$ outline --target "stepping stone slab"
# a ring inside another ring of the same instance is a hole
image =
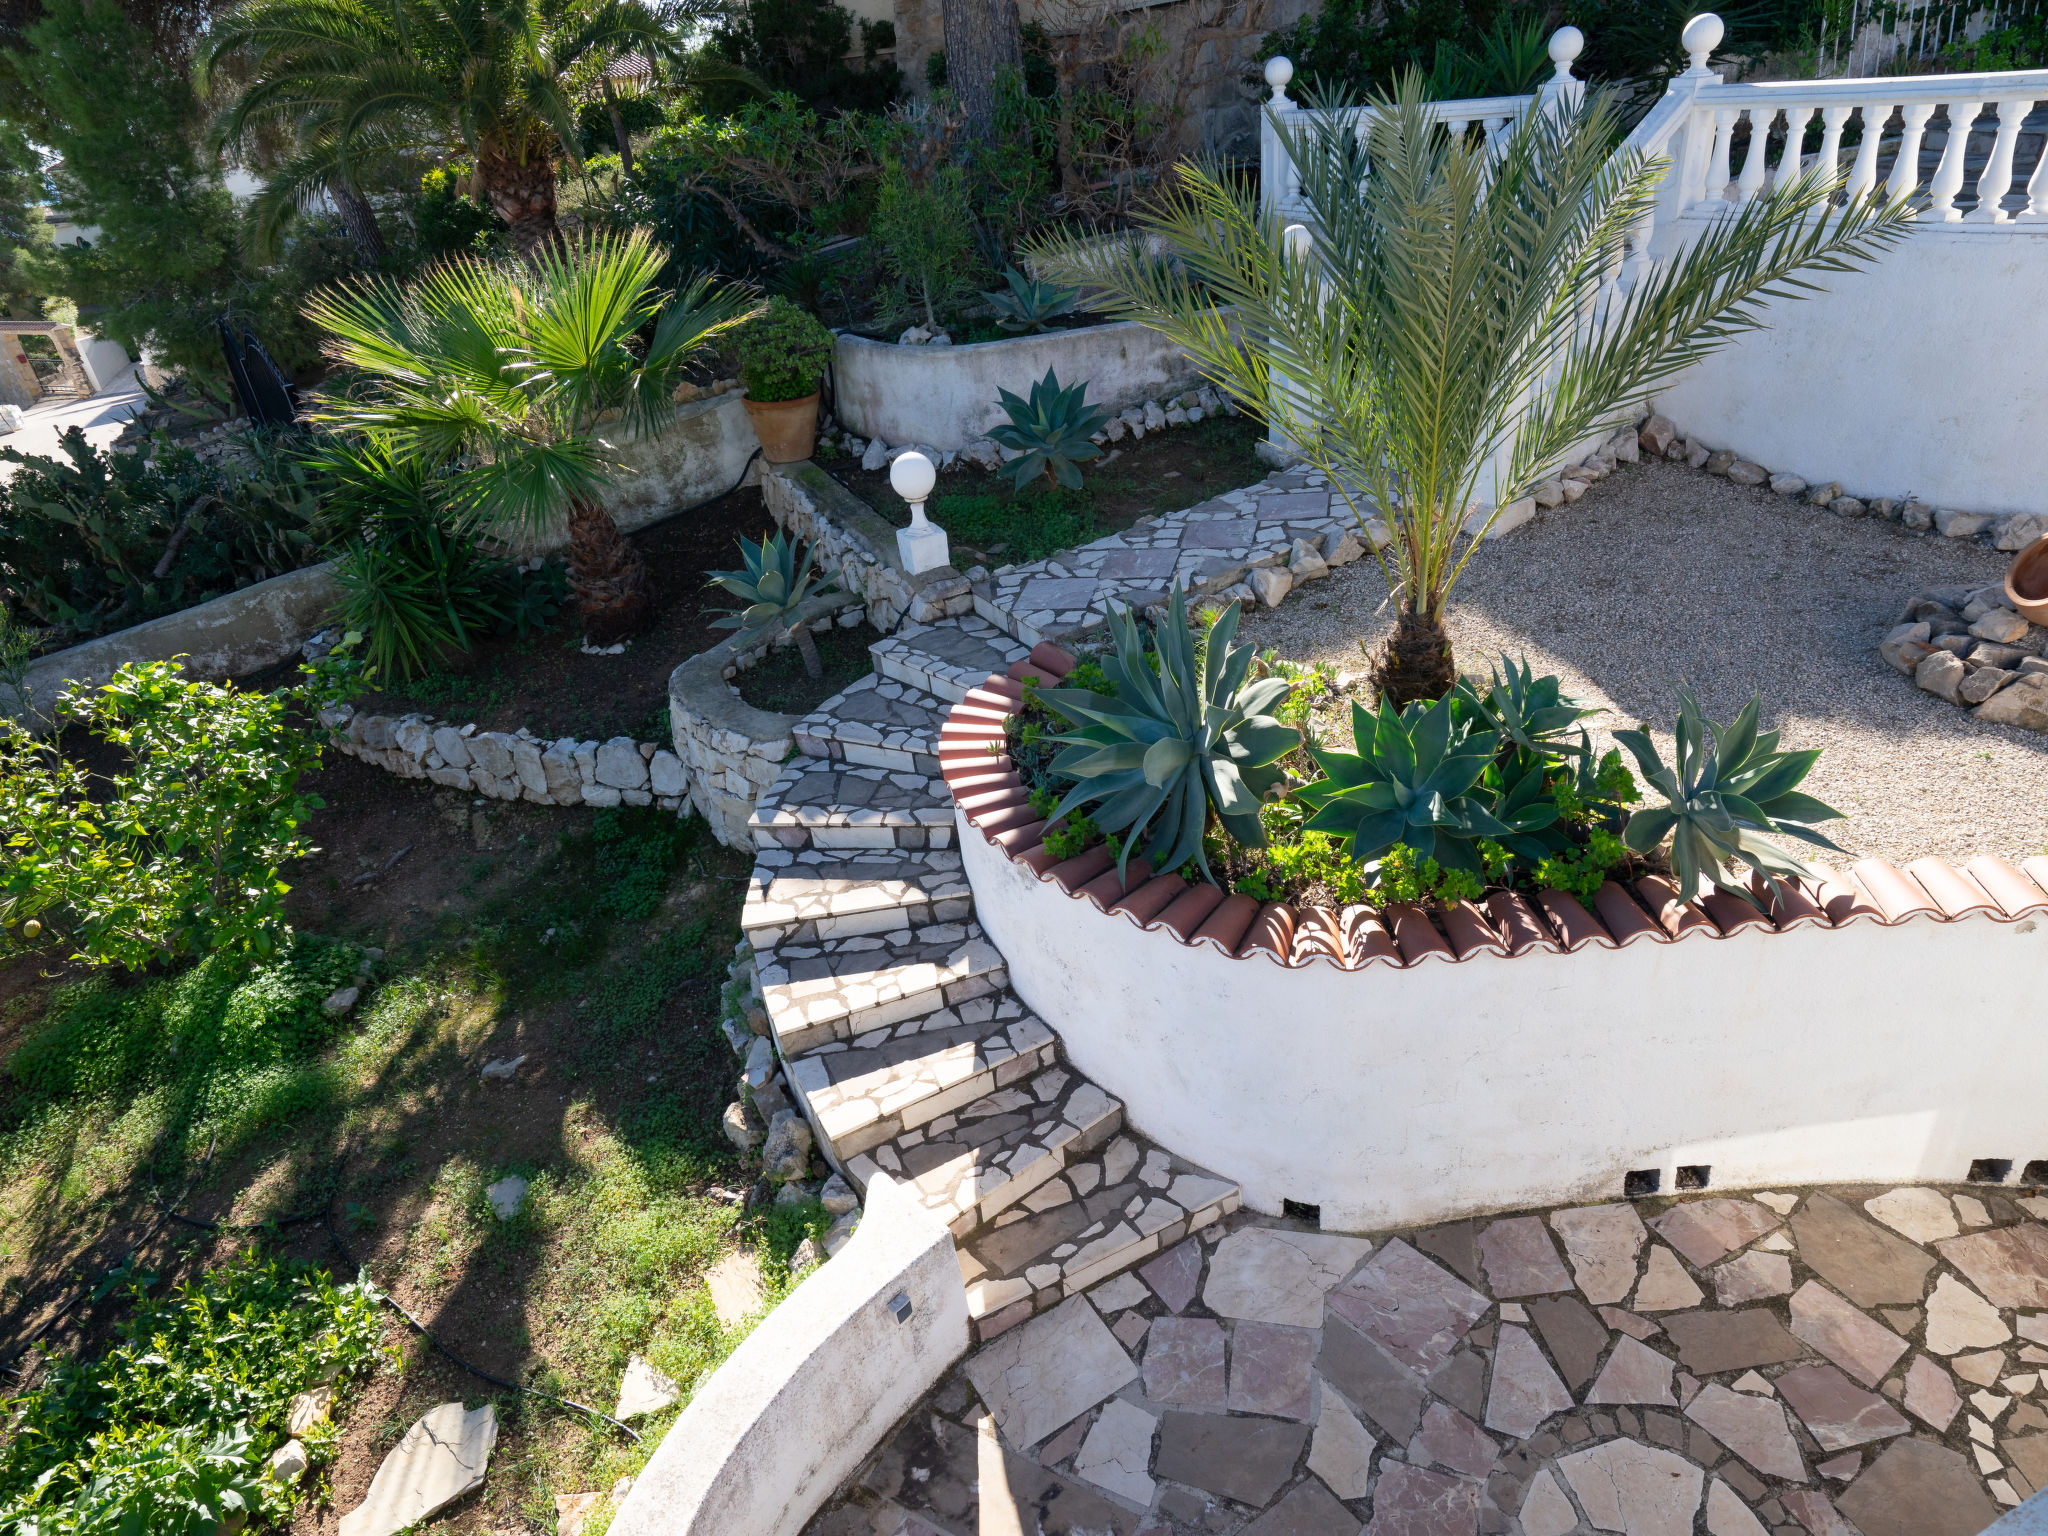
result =
[[[1936,1244],[1942,1256],[1972,1282],[1994,1306],[2001,1308],[2048,1308],[2048,1228],[2027,1221],[2019,1225],[1974,1233]]]
[[[1690,1202],[1674,1207],[1649,1225],[1696,1267],[1704,1268],[1782,1224],[1782,1217],[1753,1201],[1724,1198],[1715,1198]]]
[[[1161,1318],[1149,1330],[1143,1368],[1145,1395],[1152,1402],[1190,1406],[1223,1407],[1226,1402],[1226,1346],[1221,1326],[1212,1319]]]
[[[1156,1424],[1153,1417],[1134,1405],[1120,1399],[1111,1401],[1102,1411],[1073,1459],[1073,1475],[1142,1506],[1150,1505],[1157,1487],[1148,1473]]]
[[[1523,1216],[1493,1222],[1477,1237],[1481,1260],[1493,1295],[1501,1300],[1560,1292],[1572,1288],[1572,1278],[1560,1258],[1551,1236],[1538,1216]]]
[[[951,1532],[959,1518],[967,1529],[993,1533],[1032,1533],[1036,1536],[1135,1536],[1143,1521],[1083,1484],[1045,1468],[1002,1444],[994,1424],[985,1421],[976,1435],[972,1492],[961,1489],[961,1503],[949,1510],[932,1501],[945,1517],[945,1525],[931,1525],[933,1532]],[[973,1513],[955,1514],[969,1497],[974,1501]],[[918,1527],[907,1527],[899,1536],[922,1536]],[[922,1494],[929,1485],[910,1484]]]
[[[1228,1407],[1234,1411],[1268,1414],[1305,1420],[1313,1419],[1313,1365],[1318,1339],[1312,1331],[1252,1322],[1239,1322],[1231,1333]]]
[[[1486,1361],[1475,1352],[1466,1350],[1460,1352],[1428,1379],[1426,1385],[1430,1392],[1457,1407],[1475,1420],[1483,1415],[1486,1395]]]
[[[1540,1470],[1530,1484],[1520,1510],[1520,1519],[1524,1536],[1566,1536],[1578,1527],[1578,1515],[1559,1485],[1552,1470],[1546,1467]]]
[[[1479,1526],[1479,1485],[1471,1481],[1396,1462],[1384,1462],[1373,1499],[1373,1518],[1360,1536],[1474,1536]]]
[[[1105,1317],[1137,1305],[1147,1299],[1148,1291],[1137,1277],[1126,1272],[1088,1292],[1089,1298]]]
[[[1931,1353],[1945,1356],[2007,1343],[2012,1333],[1993,1307],[1954,1277],[1943,1273],[1927,1303],[1926,1346]]]
[[[1862,1536],[1843,1517],[1826,1495],[1816,1490],[1807,1489],[1788,1492],[1781,1496],[1785,1508],[1813,1536]]]
[[[1139,1268],[1137,1275],[1173,1313],[1182,1312],[1194,1299],[1201,1285],[1202,1251],[1198,1238],[1190,1237],[1179,1245]]]
[[[2006,1437],[1999,1443],[2007,1458],[2035,1490],[2048,1487],[2048,1432],[2018,1437]]]
[[[1596,1305],[1622,1302],[1635,1284],[1638,1254],[1648,1235],[1634,1209],[1622,1203],[1553,1212],[1549,1222],[1564,1242],[1577,1283],[1588,1302]]]
[[[1328,1490],[1311,1478],[1298,1485],[1269,1511],[1244,1529],[1242,1536],[1358,1536],[1359,1524],[1357,1517],[1346,1510]]]
[[[1324,1379],[1387,1435],[1404,1444],[1417,1429],[1426,1396],[1421,1378],[1387,1354],[1378,1344],[1334,1317],[1325,1326],[1316,1364]]]
[[[1717,1477],[1708,1489],[1706,1508],[1706,1525],[1709,1536],[1767,1536],[1766,1528],[1725,1481]]]
[[[1202,1299],[1210,1310],[1222,1316],[1308,1328],[1322,1325],[1324,1298],[1371,1252],[1371,1244],[1364,1240],[1324,1234],[1288,1232],[1265,1228],[1245,1228],[1226,1237],[1212,1253]]]
[[[1085,1297],[1075,1296],[1050,1311],[1001,1335],[967,1362],[964,1372],[1012,1445],[1031,1446],[1138,1378],[1139,1370]]]
[[[1875,1387],[1909,1347],[1907,1341],[1847,1303],[1816,1281],[1808,1281],[1790,1298],[1791,1332],[1868,1387]]]
[[[1976,1536],[1997,1517],[1998,1511],[1963,1457],[1954,1451],[1917,1439],[1895,1440],[1838,1500],[1838,1508],[1866,1536]]]
[[[1832,1365],[1802,1365],[1782,1374],[1773,1385],[1826,1451],[1839,1451],[1909,1431],[1909,1422],[1883,1398],[1858,1387]]]
[[[1704,1473],[1677,1455],[1623,1437],[1564,1457],[1557,1463],[1594,1527],[1628,1536],[1691,1536],[1703,1489]]]
[[[1623,1337],[1618,1342],[1585,1400],[1589,1404],[1677,1406],[1673,1393],[1674,1362],[1633,1338]]]
[[[1622,1308],[1611,1306],[1603,1306],[1598,1309],[1599,1318],[1609,1326],[1638,1340],[1647,1340],[1664,1331],[1661,1325],[1640,1317]]]
[[[1492,1471],[1500,1456],[1500,1447],[1466,1415],[1441,1403],[1432,1403],[1424,1413],[1421,1429],[1408,1448],[1408,1461],[1419,1466],[1436,1465],[1448,1470],[1483,1479]]]
[[[1817,1192],[1789,1219],[1802,1261],[1856,1306],[1911,1305],[1921,1301],[1927,1274],[1936,1264],[1935,1258],[1869,1220],[1832,1195]]]
[[[643,1357],[636,1354],[630,1357],[622,1380],[614,1417],[623,1421],[639,1416],[660,1412],[673,1405],[681,1395],[679,1386]]]
[[[1806,1482],[1807,1472],[1798,1445],[1789,1426],[1784,1407],[1777,1399],[1733,1391],[1715,1382],[1702,1388],[1685,1410],[1687,1416],[1759,1472],[1797,1482]]]
[[[1159,1448],[1155,1471],[1159,1478],[1181,1483],[1258,1508],[1268,1503],[1287,1480],[1311,1432],[1305,1424],[1276,1419],[1237,1417],[1169,1411],[1161,1419]]]
[[[1417,1234],[1414,1245],[1422,1252],[1440,1260],[1475,1287],[1484,1286],[1485,1280],[1480,1267],[1475,1224],[1469,1221],[1460,1221],[1425,1230]]]
[[[499,1429],[494,1408],[488,1404],[466,1413],[460,1401],[439,1405],[417,1419],[379,1466],[362,1504],[340,1520],[339,1536],[388,1536],[421,1522],[482,1484]]]
[[[1393,1359],[1420,1375],[1429,1375],[1444,1363],[1473,1324],[1491,1308],[1490,1300],[1423,1256],[1400,1239],[1388,1242],[1349,1282],[1329,1294],[1329,1311],[1381,1345]],[[1212,1259],[1210,1289],[1214,1289],[1216,1264]]]
[[[1790,1260],[1781,1254],[1753,1250],[1739,1254],[1710,1271],[1717,1300],[1723,1307],[1734,1307],[1743,1303],[1792,1293],[1792,1272]]]
[[[1573,1406],[1573,1399],[1528,1332],[1517,1325],[1502,1325],[1495,1355],[1486,1418],[1487,1427],[1522,1439],[1532,1435],[1544,1420]]]
[[[530,1181],[516,1175],[509,1175],[484,1189],[485,1197],[499,1220],[510,1220],[518,1214],[523,1205]]]
[[[1354,1413],[1334,1394],[1324,1394],[1306,1466],[1343,1500],[1363,1499],[1371,1487],[1370,1462],[1376,1442]]]
[[[1637,1312],[1663,1312],[1695,1307],[1704,1299],[1704,1293],[1669,1248],[1653,1244],[1645,1272],[1636,1292],[1632,1305]]]
[[[705,1278],[718,1321],[725,1327],[733,1327],[760,1308],[766,1301],[766,1284],[757,1258],[749,1252],[735,1252],[720,1259],[706,1274]]]
[[[1723,1313],[1697,1312],[1675,1313],[1663,1319],[1666,1331],[1678,1349],[1681,1363],[1695,1375],[1703,1376],[1797,1360],[1806,1352],[1800,1341],[1788,1332],[1771,1313],[1758,1307]]]
[[[1863,1202],[1865,1210],[1889,1227],[1914,1243],[1927,1244],[1958,1235],[1961,1229],[1949,1199],[1938,1191],[1925,1188],[1900,1188]]]
[[[1567,1385],[1575,1391],[1583,1387],[1598,1369],[1599,1357],[1608,1344],[1609,1334],[1590,1310],[1574,1297],[1564,1296],[1535,1301],[1529,1304],[1527,1312],[1560,1368]]]

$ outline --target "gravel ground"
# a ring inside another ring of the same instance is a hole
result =
[[[1647,720],[1669,761],[1678,682],[1690,681],[1709,716],[1725,725],[1754,691],[1763,693],[1765,725],[1782,729],[1784,747],[1825,749],[1804,787],[1847,815],[1824,829],[1853,857],[1879,856],[1901,862],[1932,853],[1956,861],[1984,852],[2014,859],[2048,851],[2048,736],[1980,723],[1883,664],[1875,648],[1910,598],[1928,587],[1982,584],[2000,578],[2010,557],[1969,541],[1908,533],[1882,521],[1846,519],[1673,464],[1624,466],[1577,502],[1547,513],[1475,554],[1452,596],[1448,622],[1460,669],[1481,671],[1503,650],[1562,676],[1568,691],[1610,712],[1589,722],[1604,750],[1608,730]],[[1370,558],[1339,570],[1270,611],[1247,615],[1242,636],[1300,661],[1322,660],[1355,677],[1366,671],[1359,642],[1374,647],[1390,626],[1385,579]],[[1348,704],[1340,703],[1324,720],[1331,733],[1349,739]]]

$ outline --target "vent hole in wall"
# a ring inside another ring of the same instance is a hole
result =
[[[1709,1185],[1711,1170],[1710,1165],[1681,1165],[1676,1169],[1675,1188],[1681,1191],[1706,1189]]]
[[[1288,1200],[1283,1200],[1283,1214],[1285,1218],[1302,1222],[1319,1229],[1321,1220],[1320,1205]]]
[[[1661,1187],[1661,1170],[1657,1169],[1628,1171],[1624,1178],[1624,1198],[1639,1199],[1656,1195]]]
[[[2013,1167],[2011,1159],[1974,1159],[1969,1167],[1968,1182],[2003,1183],[2009,1176]]]
[[[2022,1176],[2023,1182],[2030,1185],[2048,1185],[2048,1159],[2038,1159],[2026,1163]]]

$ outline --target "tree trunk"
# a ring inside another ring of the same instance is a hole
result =
[[[366,269],[376,269],[387,252],[369,202],[338,176],[327,181],[327,192],[337,209],[344,228],[355,251],[358,265]]]
[[[568,582],[579,609],[587,644],[609,645],[644,630],[650,616],[651,584],[648,569],[638,549],[626,540],[607,511],[596,501],[579,498],[570,505]]]
[[[809,620],[804,620],[792,627],[791,635],[799,651],[808,677],[814,680],[821,679],[823,674],[822,662],[809,627]]]
[[[633,171],[633,155],[629,133],[625,126],[616,95],[608,76],[603,81],[604,98],[617,145],[623,173],[629,177]]]
[[[532,150],[516,158],[501,148],[485,144],[478,156],[478,179],[484,196],[507,227],[508,237],[517,254],[528,261],[560,240],[556,214],[556,178],[552,157],[544,151]]]
[[[968,115],[970,131],[982,136],[987,132],[995,110],[997,79],[1005,69],[1023,69],[1017,0],[943,0],[944,45],[948,86]]]
[[[1386,641],[1374,665],[1374,684],[1381,695],[1399,709],[1411,702],[1434,702],[1449,692],[1457,681],[1449,636],[1440,621],[1404,607],[1398,611],[1395,629]]]

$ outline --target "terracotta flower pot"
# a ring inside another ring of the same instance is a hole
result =
[[[2033,624],[2048,625],[2048,537],[2043,537],[2024,549],[2014,560],[2005,577],[2004,592],[2014,609]]]
[[[802,399],[762,403],[746,397],[742,402],[762,446],[763,457],[770,463],[792,463],[810,458],[815,445],[820,393],[815,391]]]

